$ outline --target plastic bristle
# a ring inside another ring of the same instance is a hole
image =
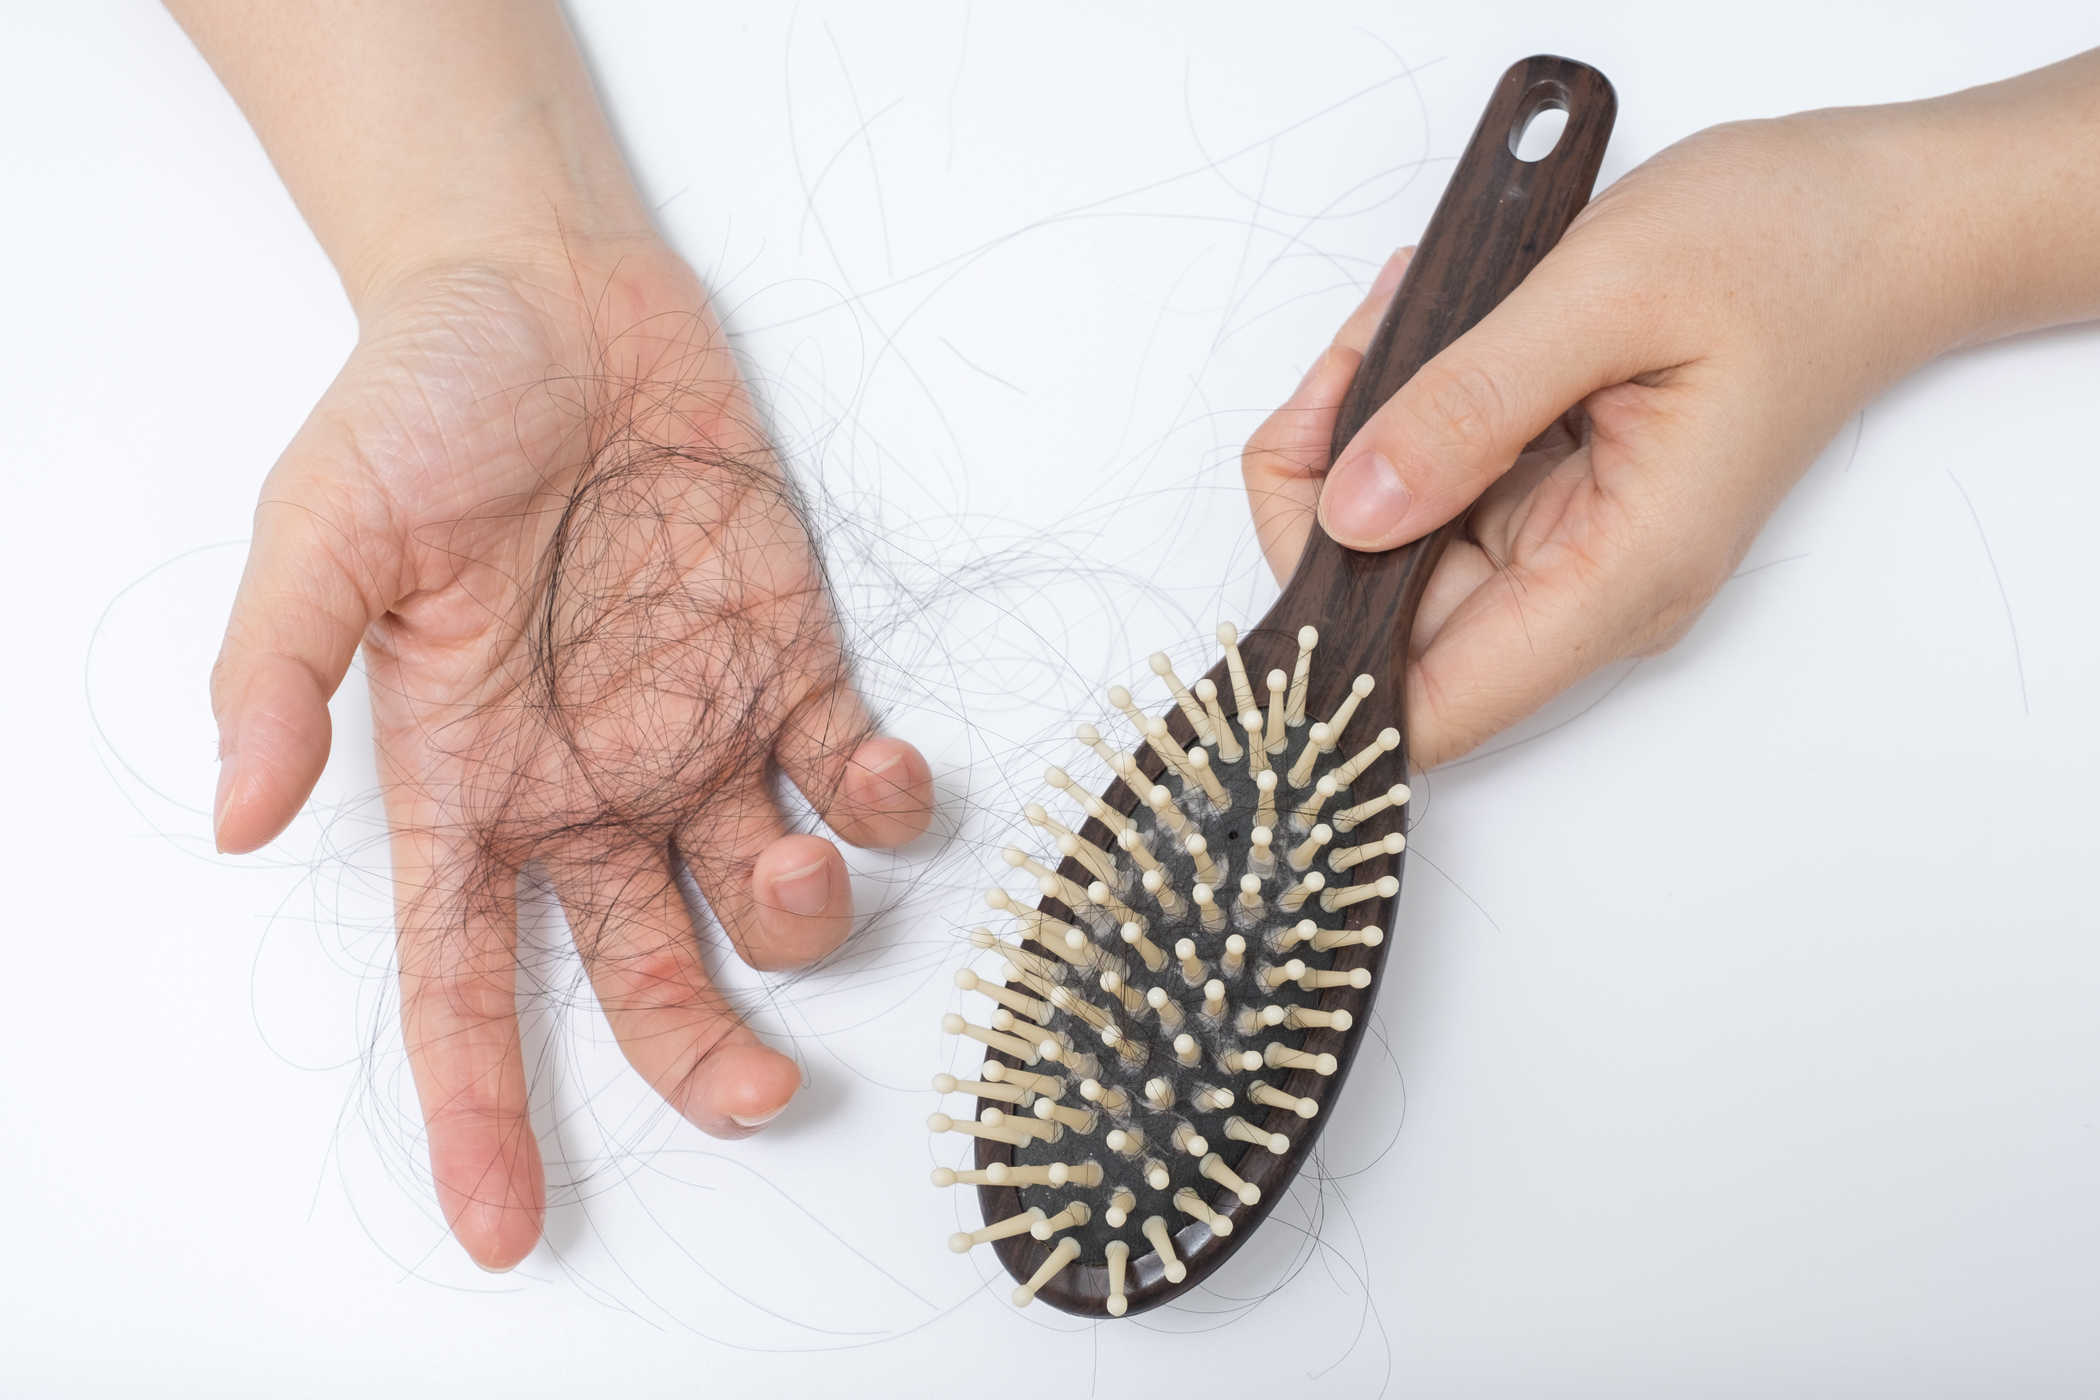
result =
[[[1273,830],[1269,825],[1256,826],[1252,831],[1248,856],[1249,867],[1252,872],[1265,878],[1274,873],[1275,869],[1274,839]]]
[[[1339,745],[1346,727],[1363,699],[1367,697],[1375,687],[1375,680],[1370,675],[1359,675],[1352,683],[1351,690],[1340,703],[1335,713],[1327,722],[1326,744],[1330,750]]]
[[[1135,953],[1149,971],[1156,972],[1166,965],[1167,954],[1145,934],[1143,925],[1140,921],[1133,919],[1123,922],[1119,935],[1123,943]]]
[[[1257,775],[1269,769],[1266,745],[1264,737],[1264,723],[1260,712],[1251,708],[1242,711],[1239,717],[1240,726],[1245,733],[1249,771],[1251,775]]]
[[[1013,1235],[1029,1232],[1036,1222],[1044,1218],[1045,1214],[1040,1208],[1031,1208],[1015,1215],[987,1225],[976,1231],[951,1235],[950,1248],[958,1253],[963,1253],[978,1244],[987,1243]]]
[[[1090,906],[1105,911],[1120,926],[1136,923],[1140,923],[1140,916],[1102,881],[1096,880],[1086,889],[1086,903]]]
[[[1160,871],[1148,871],[1141,879],[1141,888],[1157,903],[1164,914],[1171,918],[1178,918],[1185,912],[1186,904],[1168,882],[1164,873]]]
[[[1405,836],[1398,832],[1392,832],[1375,842],[1368,842],[1335,851],[1329,857],[1329,868],[1338,871],[1343,871],[1381,856],[1398,854],[1405,848]]]
[[[1307,732],[1306,741],[1286,774],[1293,788],[1303,788],[1313,780],[1313,774],[1320,759],[1332,750],[1329,727],[1324,722],[1313,724]]]
[[[1225,1131],[1227,1137],[1279,1155],[1288,1150],[1288,1138],[1282,1133],[1272,1133],[1257,1126],[1240,1116],[1235,1115],[1227,1119]]]
[[[1143,779],[1138,765],[1128,752],[1114,747],[1105,740],[1092,724],[1080,724],[1075,731],[1076,737],[1093,751],[1096,755],[1117,777],[1134,790],[1142,790]]]
[[[1220,757],[1228,762],[1237,762],[1241,757],[1241,750],[1233,732],[1233,727],[1220,705],[1215,683],[1206,678],[1196,684],[1195,693],[1201,701],[1211,733],[1208,743],[1215,745]]]
[[[972,970],[962,969],[955,974],[954,983],[959,990],[979,992],[1010,1011],[1039,1020],[1046,1018],[1051,1010],[1047,1003],[998,984],[987,982]]]
[[[1098,1114],[1093,1111],[1055,1103],[1047,1099],[1037,1098],[1032,1110],[1039,1119],[1056,1122],[1065,1127],[1084,1134],[1094,1132],[1098,1124]]]
[[[1183,845],[1192,862],[1197,879],[1202,883],[1214,887],[1222,883],[1224,876],[1222,868],[1209,856],[1207,839],[1198,832],[1186,838]]]
[[[1091,819],[1099,822],[1117,835],[1133,826],[1130,820],[1112,808],[1097,795],[1075,784],[1066,771],[1054,766],[1046,770],[1046,782],[1055,789],[1074,798]]]
[[[1172,793],[1163,785],[1153,785],[1145,792],[1145,800],[1155,820],[1178,840],[1184,840],[1189,833],[1195,829],[1185,813],[1175,804]]]
[[[1298,1006],[1287,1009],[1282,1024],[1292,1029],[1330,1028],[1341,1031],[1348,1031],[1354,1023],[1351,1013],[1345,1009],[1327,1010]]]
[[[1325,887],[1325,876],[1315,869],[1308,872],[1278,898],[1277,908],[1286,914],[1295,914],[1312,895],[1320,893]]]
[[[967,1037],[1029,1064],[1037,1062],[1038,1053],[1034,1044],[1022,1038],[965,1021],[963,1017],[951,1013],[943,1019],[943,1030],[950,1034]]]
[[[1305,839],[1291,849],[1289,856],[1289,864],[1294,871],[1303,872],[1310,868],[1321,849],[1332,839],[1333,831],[1326,823],[1319,823],[1312,826]]]
[[[1299,647],[1289,691],[1286,709],[1286,724],[1295,727],[1304,723],[1312,654],[1319,640],[1317,630],[1308,625],[1300,629],[1297,639]]]
[[[1110,1241],[1105,1248],[1105,1257],[1109,1278],[1109,1294],[1105,1305],[1111,1316],[1123,1316],[1128,1306],[1125,1290],[1125,1283],[1130,1245],[1125,1241],[1119,1239]],[[1128,1215],[1128,1206],[1119,1210],[1111,1209],[1119,1218],[1111,1222],[1119,1226]]]
[[[1151,668],[1167,685],[1176,703],[1200,742],[1206,746],[1215,743],[1214,735],[1208,718],[1204,713],[1195,697],[1178,677],[1165,653],[1153,653],[1149,663]]]
[[[1309,1070],[1324,1077],[1334,1074],[1338,1066],[1336,1058],[1332,1054],[1307,1052],[1276,1042],[1271,1042],[1264,1053],[1264,1062],[1271,1068]]]
[[[1081,1247],[1078,1240],[1068,1236],[1061,1240],[1027,1282],[1014,1290],[1013,1299],[1016,1306],[1027,1306],[1047,1283],[1077,1257]]]
[[[1400,743],[1400,735],[1397,729],[1389,727],[1380,732],[1375,740],[1338,768],[1333,774],[1337,787],[1346,788],[1371,765],[1386,754],[1396,749]]]
[[[1135,703],[1129,691],[1121,685],[1112,685],[1107,688],[1106,695],[1110,703],[1129,721],[1134,725],[1142,728],[1147,715]]]
[[[988,1061],[982,1071],[983,1077],[991,1081],[1018,1086],[1054,1099],[1061,1097],[1067,1083],[1063,1077],[1021,1069],[995,1061]]]
[[[1200,746],[1189,751],[1187,755],[1187,765],[1197,784],[1214,806],[1222,808],[1229,803],[1229,794],[1211,767],[1207,751]]]
[[[937,1134],[952,1133],[970,1137],[987,1138],[1016,1146],[1024,1144],[1032,1136],[1008,1127],[1002,1117],[977,1120],[957,1119],[945,1114],[937,1113],[929,1116],[928,1123],[929,1130]],[[986,1110],[988,1116],[996,1110]]]
[[[1258,1188],[1247,1182],[1224,1163],[1222,1157],[1214,1153],[1204,1158],[1198,1169],[1204,1177],[1224,1186],[1235,1194],[1242,1204],[1251,1205],[1258,1202],[1261,1194]]]
[[[1035,1222],[1030,1228],[1029,1233],[1038,1240],[1048,1240],[1062,1231],[1086,1224],[1092,1215],[1092,1210],[1085,1202],[1076,1200],[1069,1203],[1060,1211]]]
[[[1331,776],[1322,774],[1292,813],[1293,824],[1297,829],[1309,831],[1316,825],[1319,812],[1326,802],[1336,795],[1338,788]]]
[[[1286,1109],[1307,1120],[1317,1115],[1318,1105],[1315,1100],[1291,1094],[1261,1081],[1257,1081],[1249,1087],[1248,1096],[1251,1101],[1272,1107]]]
[[[1376,881],[1358,884],[1327,891],[1320,896],[1321,909],[1331,913],[1372,898],[1388,898],[1397,893],[1397,880],[1389,876]]]
[[[1097,845],[1069,832],[1055,838],[1058,850],[1064,858],[1077,860],[1098,881],[1113,883],[1120,878],[1115,860]]]
[[[999,956],[1016,972],[1032,972],[1046,976],[1054,976],[1054,967],[1040,955],[1008,944],[998,938],[988,929],[979,928],[971,931],[970,940],[974,946]]]
[[[1179,1281],[1186,1273],[1186,1268],[1175,1253],[1173,1242],[1164,1217],[1154,1214],[1146,1219],[1141,1231],[1163,1263],[1165,1275],[1170,1281]]]
[[[1333,823],[1337,830],[1345,833],[1353,830],[1355,826],[1388,809],[1403,806],[1411,800],[1411,793],[1407,784],[1394,784],[1384,794],[1344,809],[1334,814]]]
[[[1237,643],[1237,630],[1231,623],[1219,625],[1216,635],[1225,655],[1237,713],[1244,715],[1256,709],[1256,702]]]
[[[1213,1232],[1221,1236],[1230,1235],[1232,1231],[1231,1220],[1218,1214],[1198,1196],[1192,1188],[1184,1187],[1174,1193],[1173,1204],[1182,1212],[1210,1226]]]
[[[1026,1105],[1035,1097],[1032,1091],[1013,1085],[981,1080],[962,1080],[946,1073],[934,1076],[933,1087],[937,1093],[964,1093],[983,1099],[991,1099]]]

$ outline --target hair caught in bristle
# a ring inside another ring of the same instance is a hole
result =
[[[1204,1239],[1233,1236],[1236,1214],[1262,1202],[1262,1159],[1291,1151],[1295,1124],[1311,1123],[1341,1063],[1333,1052],[1305,1048],[1305,1034],[1350,1031],[1357,1019],[1333,998],[1367,990],[1372,974],[1335,957],[1381,945],[1382,927],[1330,916],[1397,891],[1394,875],[1371,875],[1406,846],[1397,824],[1409,789],[1382,772],[1401,742],[1394,728],[1342,742],[1374,679],[1357,675],[1325,720],[1310,718],[1318,631],[1300,628],[1293,666],[1250,676],[1235,627],[1219,627],[1229,698],[1208,677],[1186,686],[1163,652],[1150,658],[1167,715],[1187,725],[1187,744],[1121,685],[1105,692],[1131,731],[1121,748],[1090,723],[1074,733],[1128,792],[1120,808],[1053,766],[1045,780],[1078,808],[1067,818],[1031,801],[1022,815],[1055,852],[1040,858],[1012,845],[1002,856],[1045,903],[1036,908],[996,887],[985,902],[1014,921],[1013,936],[973,929],[972,945],[1001,959],[1002,983],[965,968],[955,984],[987,1008],[981,1016],[946,1015],[943,1029],[986,1047],[979,1078],[935,1077],[937,1092],[978,1096],[976,1119],[934,1114],[932,1129],[998,1145],[1012,1157],[977,1171],[940,1169],[936,1184],[1015,1187],[1025,1209],[950,1240],[960,1250],[1021,1235],[1054,1245],[1012,1296],[1026,1305],[1070,1268],[1098,1270],[1096,1300],[1114,1317],[1127,1313],[1134,1287],[1181,1283]],[[1159,779],[1149,778],[1133,751],[1159,764]]]

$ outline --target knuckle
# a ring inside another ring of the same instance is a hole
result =
[[[1640,594],[1648,603],[1635,617],[1629,639],[1629,653],[1648,657],[1672,647],[1689,631],[1725,579],[1726,568],[1702,550],[1680,545],[1649,550]]]
[[[1496,377],[1484,365],[1465,359],[1436,359],[1418,372],[1404,397],[1408,429],[1417,446],[1437,450],[1477,450],[1491,447],[1507,414],[1507,398]]]
[[[1433,656],[1424,656],[1406,669],[1404,702],[1410,762],[1426,769],[1455,756],[1448,749],[1450,718],[1453,707],[1445,667],[1438,664]]]
[[[1278,453],[1281,432],[1278,414],[1272,413],[1250,434],[1243,447],[1240,459],[1243,472],[1250,476],[1259,470]]]
[[[1676,597],[1667,599],[1636,623],[1627,641],[1626,654],[1635,657],[1651,657],[1673,648],[1690,629],[1703,609],[1704,600]]]
[[[694,975],[693,963],[683,949],[667,939],[660,939],[610,961],[595,974],[601,1004],[607,1012],[695,1007],[705,994]]]
[[[208,694],[215,719],[223,719],[225,710],[235,699],[234,688],[238,683],[237,665],[234,654],[234,648],[229,640],[221,649],[211,666],[208,678]]]
[[[1247,439],[1241,454],[1242,476],[1250,486],[1270,478],[1313,475],[1326,465],[1322,456],[1333,419],[1286,407],[1272,412]]]
[[[508,1017],[514,1014],[514,1002],[507,994],[500,998],[458,983],[428,984],[424,992],[404,1000],[404,1041],[411,1058],[419,1066],[419,1077],[437,1090],[445,1109],[454,1114],[477,1116],[493,1110],[501,1100],[499,1069],[514,1051]]]
[[[1585,553],[1579,576],[1585,594],[1584,609],[1600,620],[1598,635],[1605,647],[1588,660],[1592,668],[1622,656],[1650,656],[1672,647],[1691,627],[1726,577],[1729,560],[1703,539],[1688,532],[1681,512],[1654,500],[1641,507],[1628,506],[1603,518],[1599,533]]]

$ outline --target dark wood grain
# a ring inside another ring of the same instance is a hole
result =
[[[1338,418],[1330,453],[1338,454],[1370,417],[1431,358],[1479,321],[1517,286],[1566,230],[1590,196],[1614,120],[1616,101],[1611,85],[1597,70],[1565,58],[1538,55],[1511,66],[1500,79],[1422,237],[1396,299],[1380,324]],[[1320,633],[1308,710],[1328,715],[1359,672],[1377,679],[1351,731],[1368,735],[1393,725],[1404,735],[1401,750],[1380,761],[1380,778],[1364,790],[1380,790],[1406,773],[1403,673],[1414,612],[1456,522],[1403,549],[1377,554],[1349,551],[1315,525],[1298,567],[1269,613],[1239,641],[1250,675],[1292,667],[1298,628],[1311,623]],[[1292,1140],[1285,1154],[1255,1153],[1239,1170],[1263,1192],[1256,1206],[1230,1205],[1235,1233],[1221,1239],[1193,1221],[1176,1229],[1177,1247],[1190,1268],[1185,1282],[1172,1285],[1133,1254],[1127,1297],[1132,1315],[1197,1285],[1235,1250],[1282,1197],[1317,1138],[1365,1035],[1391,936],[1380,947],[1338,950],[1333,967],[1369,967],[1375,976],[1368,990],[1330,989],[1319,994],[1319,1006],[1352,1011],[1353,1029],[1309,1031],[1303,1048],[1337,1055],[1341,1071],[1325,1080],[1305,1070],[1281,1077],[1285,1090],[1321,1100],[1324,1112],[1308,1122],[1280,1109],[1249,1117]],[[1082,1315],[1106,1316],[1106,1270],[1082,1262],[1066,1269],[1037,1295],[1052,1306]],[[1517,159],[1514,139],[1536,113],[1549,107],[1567,111],[1567,125],[1552,151],[1536,163]],[[1030,1276],[1052,1247],[1022,1234],[994,1244],[1003,1265],[1018,1280]],[[984,1219],[999,1220],[1023,1208],[1017,1189],[979,1187]],[[1352,840],[1370,840],[1405,826],[1404,811],[1388,811],[1359,827]],[[1396,932],[1397,897],[1358,907],[1363,920]],[[1365,863],[1353,879],[1401,874],[1402,855]],[[1013,1160],[1011,1147],[979,1139],[977,1165]],[[1104,799],[1126,814],[1136,805],[1132,793],[1115,783]],[[1149,749],[1138,748],[1140,766],[1156,779],[1164,765]],[[1178,741],[1194,737],[1176,710],[1166,716]],[[1208,674],[1226,692],[1230,683],[1222,661]],[[1090,821],[1083,835],[1103,843],[1109,833]],[[1047,899],[1042,907],[1067,920],[1072,912]],[[1065,873],[1085,879],[1075,862]]]

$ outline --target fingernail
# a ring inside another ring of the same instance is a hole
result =
[[[759,1128],[778,1118],[788,1105],[783,1104],[772,1111],[762,1114],[749,1116],[738,1114],[730,1114],[731,1120],[739,1126],[748,1129]]]
[[[1371,452],[1349,458],[1333,470],[1321,498],[1321,515],[1328,532],[1345,545],[1367,546],[1386,537],[1406,517],[1412,498],[1395,467],[1382,454]]]
[[[798,915],[815,916],[826,913],[831,902],[832,877],[828,860],[820,858],[803,867],[784,874],[774,882],[774,897],[783,908]]]

